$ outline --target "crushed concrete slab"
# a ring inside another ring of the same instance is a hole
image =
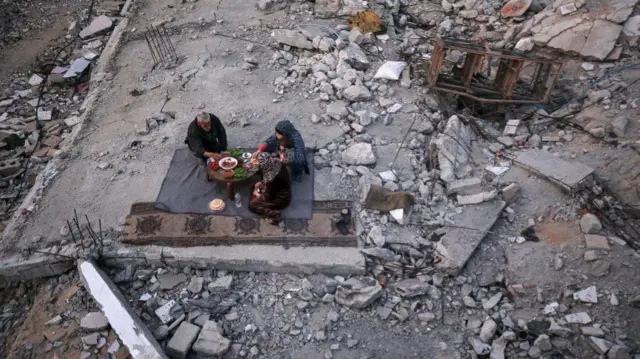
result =
[[[435,267],[446,270],[456,275],[465,265],[485,236],[499,217],[506,204],[504,201],[492,201],[474,205],[466,206],[461,214],[456,215],[452,219],[455,223],[455,227],[450,228],[442,238],[436,245],[436,252],[442,259]]]
[[[277,42],[294,47],[308,49],[313,49],[313,43],[307,39],[305,35],[297,31],[293,30],[282,29],[278,29],[273,31],[272,35]]]
[[[234,271],[246,271],[309,274],[319,273],[323,274],[347,276],[361,274],[365,272],[364,258],[359,252],[358,248],[332,247],[294,247],[286,249],[280,246],[258,245],[238,245],[234,246],[208,246],[183,248],[152,246],[124,246],[102,254],[105,261],[108,266],[123,267],[130,264],[143,265],[153,264],[158,265],[178,265],[202,268],[213,268]]]
[[[222,331],[215,321],[206,321],[193,347],[193,350],[198,353],[203,355],[218,356],[224,355],[228,350],[231,344],[230,340],[222,336]]]
[[[167,344],[166,352],[173,359],[185,359],[200,331],[199,327],[193,324],[183,321]]]
[[[580,300],[581,302],[598,304],[598,298],[597,293],[596,286],[591,286],[585,289],[574,293],[573,296],[574,300]]]
[[[480,188],[482,180],[476,177],[463,179],[455,180],[447,184],[447,195],[455,194],[461,192],[466,193],[467,191],[474,190]]]
[[[113,22],[107,15],[102,15],[94,19],[93,19],[89,26],[83,29],[79,34],[82,39],[85,39],[95,35],[97,35],[109,29],[113,26]]]
[[[123,344],[127,346],[132,357],[135,358],[152,358],[167,359],[166,355],[150,331],[142,322],[128,305],[127,301],[114,283],[110,280],[108,276],[92,263],[88,261],[83,261],[77,266],[83,280],[85,289],[93,296],[94,300],[98,303],[112,328],[118,335]]]
[[[579,312],[577,313],[573,313],[565,315],[565,319],[567,323],[587,324],[591,323],[591,319],[587,312]]]
[[[555,156],[552,153],[542,150],[531,149],[520,153],[514,160],[514,163],[555,183],[564,189],[571,192],[578,190],[587,178],[593,174],[594,169],[586,165],[575,162],[569,162]]]
[[[598,235],[585,234],[585,241],[586,247],[587,249],[606,250],[610,250],[610,247],[608,242],[607,237]]]

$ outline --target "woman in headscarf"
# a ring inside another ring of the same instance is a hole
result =
[[[288,170],[281,161],[267,153],[261,152],[256,154],[262,177],[261,181],[255,184],[253,194],[249,202],[249,209],[253,212],[267,218],[271,224],[277,225],[280,221],[281,211],[290,204],[291,196],[291,184]]]
[[[263,152],[274,153],[279,152],[280,156],[280,161],[286,165],[290,165],[292,177],[293,181],[301,182],[303,170],[307,174],[309,174],[308,166],[305,151],[305,145],[301,135],[291,122],[286,119],[277,123],[274,134],[267,139],[266,142],[259,147],[258,151]]]

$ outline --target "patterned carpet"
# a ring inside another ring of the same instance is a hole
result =
[[[323,246],[356,247],[357,239],[352,218],[352,201],[315,201],[313,207],[313,215],[311,219],[285,219],[282,227],[269,224],[264,219],[195,214],[176,214],[162,211],[155,208],[155,203],[136,203],[132,205],[131,212],[127,217],[122,242],[137,245],[159,245],[179,247],[210,245],[254,244],[282,245],[286,246]],[[348,209],[351,220],[347,228],[349,233],[345,235],[341,234],[335,223],[340,220],[342,209]]]

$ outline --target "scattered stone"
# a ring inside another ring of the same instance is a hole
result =
[[[280,29],[273,31],[272,35],[277,42],[294,47],[312,50],[314,48],[313,43],[306,38],[306,36],[299,32],[294,30]]]
[[[534,47],[535,45],[532,38],[528,37],[530,38],[523,38],[518,41],[515,46],[515,50],[521,52],[527,52],[531,51]]]
[[[80,323],[80,327],[87,330],[93,331],[97,331],[105,329],[109,326],[109,322],[105,315],[101,312],[91,312],[86,315],[81,319]]]
[[[607,357],[609,359],[632,359],[632,358],[627,348],[624,347],[620,345],[613,345],[609,351]]]
[[[506,187],[502,190],[503,199],[508,203],[509,203],[513,202],[516,198],[520,190],[520,186],[516,183],[512,183]]]
[[[483,324],[480,331],[479,337],[482,341],[486,343],[490,343],[498,328],[497,323],[492,319],[487,319]]]
[[[589,343],[594,350],[599,354],[603,355],[607,353],[611,347],[611,343],[604,339],[591,336],[590,338],[589,336]]]
[[[538,347],[542,352],[544,352],[549,351],[553,349],[550,338],[547,334],[542,334],[538,336],[538,337],[534,342],[534,346]]]
[[[109,17],[105,15],[101,15],[93,19],[89,26],[83,29],[79,34],[82,39],[85,39],[99,34],[109,29],[113,26],[113,22]]]
[[[345,150],[342,154],[342,159],[345,164],[354,166],[361,165],[370,165],[375,164],[377,159],[373,151],[371,144],[367,143],[356,143]]]
[[[81,340],[84,345],[91,346],[96,346],[98,343],[98,339],[99,341],[100,334],[96,332],[82,337]]]
[[[363,85],[353,85],[344,90],[343,94],[344,98],[352,102],[367,101],[371,99],[372,95],[370,91]]]
[[[491,351],[491,346],[483,342],[483,341],[476,337],[469,337],[468,340],[469,344],[473,347],[474,350],[477,355],[486,355],[490,353]]]
[[[599,219],[594,215],[589,213],[582,216],[580,222],[580,226],[583,233],[588,234],[593,234],[597,233],[602,229],[602,225]]]
[[[483,308],[486,310],[492,309],[494,307],[499,303],[502,297],[502,293],[500,292],[499,292],[495,294],[483,303]]]
[[[185,282],[187,280],[187,276],[182,273],[175,274],[175,273],[168,272],[166,273],[160,274],[157,278],[160,285],[160,289],[165,290],[170,290],[180,284]]]
[[[340,284],[336,292],[335,297],[336,302],[340,304],[351,308],[360,309],[366,308],[381,296],[382,296],[383,290],[379,283],[372,278],[364,277],[360,279],[353,277]]]
[[[586,250],[584,254],[584,260],[588,262],[592,262],[598,260],[600,257],[598,251],[594,250]]]
[[[337,101],[333,102],[327,106],[327,115],[333,119],[338,121],[344,118],[348,115],[348,111],[346,105],[346,103],[342,101]]]
[[[208,285],[208,288],[212,290],[225,290],[225,291],[230,289],[233,281],[233,276],[229,275],[225,276],[224,276],[217,279],[213,282]]]
[[[348,340],[347,341],[347,348],[351,349],[352,348],[353,348],[359,344],[359,340],[357,339],[350,339]]]
[[[598,298],[596,288],[595,286],[591,286],[585,289],[574,293],[573,296],[574,300],[579,300],[583,302],[597,304],[598,302]]]
[[[199,294],[202,290],[204,279],[201,277],[193,277],[186,289],[195,294]]]
[[[364,248],[360,250],[363,254],[382,259],[388,261],[393,261],[395,257],[395,256],[394,252],[388,249],[384,248],[375,247],[371,247],[369,248]]]
[[[587,249],[606,250],[610,250],[610,247],[607,240],[607,237],[604,236],[596,235],[585,234],[585,241],[586,247]]]
[[[383,247],[385,243],[385,238],[382,232],[382,228],[379,226],[376,226],[372,227],[367,236],[368,241],[378,247]]]
[[[404,298],[411,298],[427,294],[430,289],[430,285],[421,281],[421,280],[415,278],[402,280],[394,284],[394,287],[400,296]]]
[[[190,323],[183,321],[167,344],[166,348],[166,352],[168,356],[174,359],[185,359],[193,343],[196,339],[200,331],[199,327]]]
[[[356,43],[349,43],[344,49],[340,50],[339,55],[339,59],[344,61],[354,69],[364,71],[368,69],[370,63],[365,54]]]
[[[198,353],[203,355],[218,356],[223,356],[229,349],[231,342],[230,340],[222,336],[222,332],[215,321],[206,321],[193,347],[193,350]]]
[[[624,138],[625,136],[627,126],[629,121],[628,120],[627,116],[623,115],[616,117],[612,122],[612,129],[614,134],[619,138]]]
[[[589,336],[601,337],[605,334],[603,330],[595,327],[590,326],[588,327],[582,327],[580,328],[581,332],[582,335]]]
[[[591,323],[591,319],[587,312],[579,312],[577,313],[573,313],[565,315],[565,319],[568,323],[587,324]]]

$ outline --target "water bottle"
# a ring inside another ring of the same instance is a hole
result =
[[[240,193],[236,193],[234,197],[235,199],[235,204],[237,208],[243,207],[242,206],[241,197]]]

